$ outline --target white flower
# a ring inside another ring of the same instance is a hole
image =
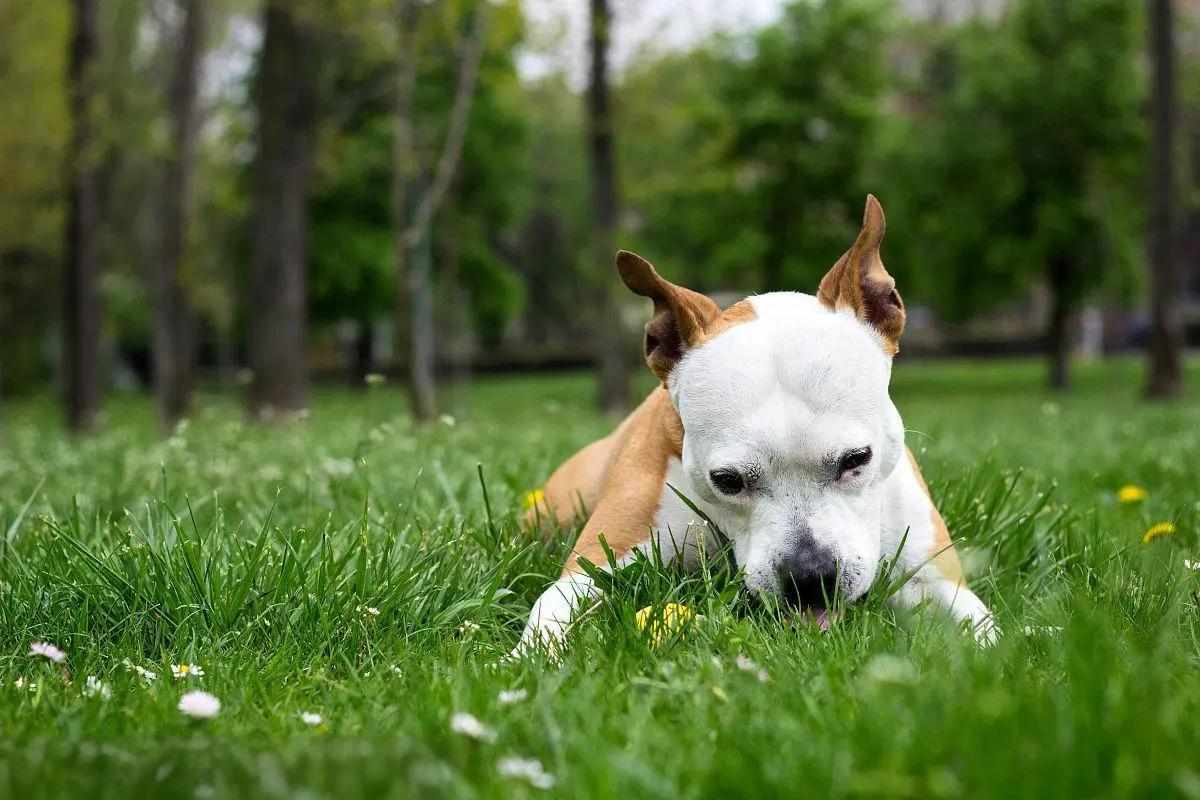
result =
[[[1183,563],[1184,563],[1185,568],[1196,571],[1200,571],[1200,560],[1195,561],[1187,559],[1184,559]]]
[[[180,712],[195,719],[210,719],[216,717],[222,707],[218,698],[208,692],[200,691],[190,691],[182,696],[177,707]]]
[[[60,663],[66,659],[66,653],[54,645],[46,642],[31,642],[29,656],[41,656],[55,663]]]
[[[172,664],[171,669],[173,676],[177,679],[181,679],[189,677],[203,677],[205,674],[203,669],[200,665],[194,664],[183,663],[179,664]]]
[[[28,689],[28,691],[33,692],[37,690],[37,683],[28,681],[23,677],[19,677],[13,682],[16,689]]]
[[[439,419],[440,422],[448,427],[454,427],[457,423],[456,419],[452,415],[446,414],[442,414]]]
[[[911,662],[901,657],[884,653],[873,656],[866,664],[863,669],[863,677],[869,681],[882,684],[905,684],[916,683],[918,676],[916,670]]]
[[[470,635],[480,630],[480,626],[476,623],[472,621],[463,621],[458,627],[458,632],[465,636]]]
[[[153,683],[157,678],[157,673],[134,664],[126,657],[122,663],[126,670],[135,673],[147,683]]]
[[[547,790],[555,786],[555,777],[545,771],[540,761],[533,759],[525,759],[511,756],[500,759],[497,763],[497,770],[502,777],[525,780],[535,788]]]
[[[299,716],[303,723],[311,727],[319,726],[324,722],[323,718],[319,713],[305,711],[300,713]]]
[[[376,617],[380,615],[380,610],[376,607],[360,605],[356,607],[357,611],[365,616],[369,616]]]
[[[509,690],[501,691],[498,696],[498,700],[501,705],[510,705],[522,702],[528,698],[528,692],[524,689]]]
[[[735,661],[737,668],[742,671],[754,674],[757,679],[761,682],[765,682],[769,681],[769,674],[754,661],[744,655],[738,655]]]
[[[465,712],[457,712],[452,715],[450,725],[453,732],[481,741],[493,741],[496,737],[495,731],[490,728],[473,715]]]
[[[402,669],[397,665],[390,665],[389,669],[398,676],[402,676],[403,674]]]
[[[86,678],[82,692],[85,697],[98,697],[107,701],[111,696],[111,690],[109,686],[101,681],[98,677],[90,675]]]

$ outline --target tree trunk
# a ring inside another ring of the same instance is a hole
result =
[[[306,334],[307,202],[314,157],[318,110],[319,56],[315,34],[284,0],[267,0],[264,16],[264,34],[256,90],[258,140],[255,167],[255,230],[250,297],[249,358],[253,373],[248,400],[251,412],[257,416],[301,411],[307,404],[308,382],[305,347]]]
[[[154,383],[162,424],[169,429],[188,411],[192,389],[194,346],[194,317],[183,276],[188,252],[188,229],[192,208],[194,163],[199,121],[197,103],[200,65],[204,44],[207,0],[182,0],[184,17],[176,52],[175,67],[168,98],[171,121],[173,151],[166,165],[162,217],[162,259],[154,270],[154,329],[153,333]]]
[[[1153,120],[1151,205],[1149,238],[1150,296],[1151,319],[1146,392],[1149,397],[1166,397],[1178,395],[1182,388],[1182,352],[1184,344],[1184,327],[1180,304],[1183,285],[1178,267],[1175,219],[1174,138],[1176,119],[1175,86],[1175,59],[1173,35],[1172,0],[1149,0],[1150,49],[1153,66],[1152,113]]]
[[[375,340],[373,323],[369,317],[363,317],[356,322],[355,329],[351,367],[347,376],[351,388],[360,388],[365,387],[367,378],[374,370],[374,349]]]
[[[472,28],[462,47],[457,83],[445,140],[436,168],[431,173],[418,163],[412,118],[412,96],[416,73],[416,44],[417,0],[396,0],[395,11],[398,36],[397,78],[393,148],[393,204],[396,270],[399,299],[398,308],[399,330],[407,330],[408,365],[408,386],[414,417],[425,422],[437,416],[436,367],[436,329],[434,319],[432,245],[432,223],[452,183],[461,157],[485,41],[488,2],[481,2],[474,8]]]
[[[98,45],[96,0],[73,0],[73,28],[69,57],[69,97],[72,128],[68,154],[69,205],[65,244],[63,373],[68,426],[75,431],[86,431],[94,427],[100,401],[99,359],[102,311],[99,291],[98,236],[97,166],[94,151],[95,74]]]
[[[628,409],[630,394],[630,372],[621,322],[617,286],[613,269],[618,208],[613,123],[611,112],[608,61],[612,20],[610,0],[590,0],[590,79],[587,97],[587,113],[591,182],[592,256],[599,287],[599,296],[595,307],[594,334],[597,368],[597,401],[601,409],[610,413],[621,413]]]
[[[1052,295],[1050,317],[1047,336],[1048,384],[1052,389],[1065,390],[1070,388],[1071,380],[1070,372],[1072,349],[1072,333],[1075,321],[1074,264],[1070,257],[1058,256],[1050,259],[1048,271],[1049,287]]]

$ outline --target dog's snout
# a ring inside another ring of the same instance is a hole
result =
[[[791,555],[780,564],[778,571],[780,589],[783,599],[790,607],[821,609],[833,602],[838,582],[838,562],[831,552],[819,549],[804,549]]]

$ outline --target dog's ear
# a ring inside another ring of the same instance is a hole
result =
[[[873,195],[868,195],[862,228],[855,242],[824,277],[819,286],[817,297],[823,304],[832,309],[850,308],[859,319],[870,324],[882,335],[892,355],[897,353],[906,318],[904,305],[895,287],[895,281],[885,269],[880,254],[880,248],[885,232],[885,219],[882,207]]]
[[[653,315],[645,328],[644,350],[647,364],[665,385],[670,372],[689,347],[695,346],[703,340],[706,328],[719,318],[721,313],[716,303],[704,295],[671,283],[660,276],[649,262],[634,253],[622,250],[618,252],[616,260],[618,270],[625,285],[636,294],[651,299],[654,304]]]

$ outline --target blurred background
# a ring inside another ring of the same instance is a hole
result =
[[[809,292],[855,237],[867,191],[880,196],[890,220],[884,257],[910,309],[902,358],[1044,356],[1049,385],[1069,389],[1072,360],[1142,350],[1148,396],[1179,394],[1185,348],[1200,335],[1200,0],[239,0],[5,0],[0,3],[0,399],[57,393],[71,428],[90,430],[111,393],[151,392],[167,430],[188,413],[197,392],[241,393],[253,417],[302,413],[314,384],[402,384],[417,418],[435,418],[456,390],[480,374],[593,368],[601,408],[627,409],[645,372],[638,344],[648,305],[621,288],[611,261],[617,247],[638,250],[671,279],[728,302],[752,292],[791,289]]]

